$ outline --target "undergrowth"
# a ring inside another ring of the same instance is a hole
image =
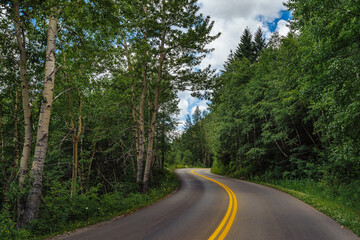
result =
[[[109,220],[117,216],[129,213],[158,201],[175,190],[179,184],[175,174],[164,170],[163,174],[155,174],[149,192],[145,194],[138,191],[135,186],[122,186],[116,191],[102,195],[98,195],[98,191],[101,186],[94,187],[89,191],[84,194],[76,195],[71,198],[67,188],[58,184],[54,184],[48,195],[43,198],[39,216],[37,220],[33,221],[25,229],[17,230],[16,225],[9,215],[9,211],[3,211],[0,215],[0,239],[42,239],[90,225],[103,221]]]

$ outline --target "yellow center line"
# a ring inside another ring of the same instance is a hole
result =
[[[221,234],[218,238],[218,240],[222,240],[225,238],[229,231],[235,219],[236,214],[237,210],[237,200],[235,195],[231,189],[225,185],[215,180],[200,174],[196,173],[195,170],[192,170],[191,173],[202,177],[216,183],[225,189],[228,194],[229,198],[229,205],[226,213],[224,217],[219,225],[213,233],[208,240],[212,240],[216,239],[216,238],[223,229],[223,231]]]

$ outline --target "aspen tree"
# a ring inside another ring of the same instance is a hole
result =
[[[56,70],[55,65],[56,40],[58,31],[57,26],[57,16],[56,18],[57,10],[52,7],[49,19],[48,27],[47,40],[44,83],[43,96],[40,111],[35,150],[31,171],[31,176],[32,184],[28,198],[24,215],[19,221],[19,227],[24,226],[37,217],[41,199],[42,191],[42,177],[47,148],[48,140],[51,109],[53,101],[53,93]]]
[[[21,30],[20,19],[20,4],[19,0],[14,0],[14,25],[17,43],[19,49],[20,57],[19,63],[20,75],[21,86],[22,100],[23,111],[24,117],[24,140],[21,158],[20,160],[19,177],[19,182],[20,192],[24,187],[24,185],[29,165],[29,160],[31,155],[32,141],[33,136],[32,129],[31,111],[30,107],[29,94],[29,90],[28,83],[26,75],[27,73],[27,69],[26,64],[27,62],[24,31]],[[18,214],[19,218],[23,213],[24,209],[24,200],[22,196],[18,202]]]

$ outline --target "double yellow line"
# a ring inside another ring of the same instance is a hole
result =
[[[213,233],[209,238],[208,240],[214,240],[218,236],[217,240],[222,240],[225,238],[229,231],[234,221],[236,215],[237,209],[237,200],[235,195],[231,189],[225,185],[215,180],[197,173],[193,170],[190,172],[192,173],[199,176],[214,182],[221,186],[222,187],[226,190],[229,196],[229,205],[226,213],[223,219],[219,225]]]

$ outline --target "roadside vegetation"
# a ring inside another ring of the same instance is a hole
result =
[[[39,216],[37,220],[33,221],[25,228],[17,230],[15,221],[11,221],[8,210],[4,210],[0,215],[0,239],[8,240],[15,239],[42,239],[80,228],[111,219],[118,216],[130,213],[160,200],[177,189],[179,185],[178,180],[174,172],[165,171],[156,172],[152,181],[150,191],[146,194],[139,192],[136,183],[128,183],[118,184],[113,192],[107,193],[101,193],[102,188],[101,184],[92,188],[84,194],[75,196],[72,199],[68,193],[68,186],[57,184],[51,186],[52,190],[50,194],[43,198]]]

